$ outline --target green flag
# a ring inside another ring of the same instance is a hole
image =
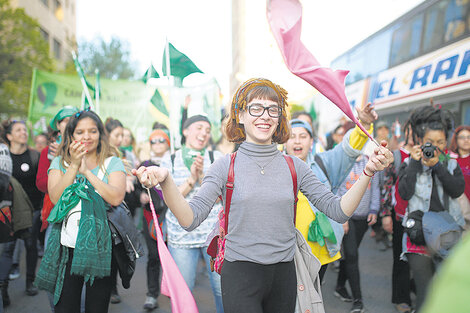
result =
[[[203,73],[186,55],[182,53],[178,50],[170,43],[168,44],[170,53],[169,52],[170,73],[167,73],[166,50],[168,49],[165,49],[163,57],[162,67],[162,71],[165,76],[170,75],[183,79],[187,76],[193,73]]]
[[[76,70],[82,84],[84,95],[84,101],[82,101],[82,108],[85,109],[89,107],[93,103],[88,89],[91,89],[95,93],[95,89],[92,84],[90,84],[87,80],[83,70],[81,66],[75,53],[72,50],[72,54]]]
[[[154,65],[150,65],[150,66],[146,71],[141,80],[145,83],[151,78],[160,78],[159,74],[158,73],[153,66]]]
[[[169,113],[161,96],[158,90],[159,89],[155,89],[155,92],[150,101],[157,110],[163,114],[167,116],[169,116]]]
[[[311,117],[313,122],[315,122],[317,119],[317,114],[315,108],[314,101],[312,100],[310,104],[310,111],[309,113]]]

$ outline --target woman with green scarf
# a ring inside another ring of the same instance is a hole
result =
[[[111,235],[107,219],[106,210],[111,206],[117,206],[123,201],[125,193],[126,176],[123,162],[117,157],[118,151],[110,145],[102,122],[97,114],[86,109],[74,115],[67,125],[57,157],[53,160],[48,172],[48,191],[51,200],[55,205],[49,216],[48,221],[53,226],[35,283],[39,288],[51,292],[54,296],[55,313],[68,312],[80,312],[80,301],[83,284],[86,284],[85,312],[107,312],[112,286],[110,274],[112,265],[112,250]],[[73,215],[80,217],[75,221],[78,231],[70,233]],[[81,207],[80,214],[69,214]],[[98,176],[100,172],[104,173],[102,181]]]

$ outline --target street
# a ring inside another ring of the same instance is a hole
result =
[[[397,312],[390,301],[391,297],[391,277],[392,255],[391,249],[384,251],[379,250],[380,245],[375,242],[370,236],[370,230],[365,235],[360,248],[360,265],[362,290],[365,312],[372,313],[392,313]],[[136,272],[131,282],[131,289],[125,290],[119,284],[119,292],[122,298],[122,302],[118,304],[110,304],[109,313],[137,313],[146,312],[142,308],[146,295],[146,275],[145,271],[146,257],[139,259],[137,265]],[[4,312],[9,313],[45,313],[50,311],[46,293],[42,290],[36,297],[29,297],[24,293],[25,285],[25,262],[23,258],[21,266],[21,277],[10,282],[9,291],[12,303]],[[326,313],[338,313],[349,312],[352,303],[342,302],[333,295],[337,274],[331,265],[327,270],[322,290]],[[212,294],[209,281],[203,270],[202,263],[200,263],[198,279],[194,292],[195,298],[201,313],[215,312]],[[155,313],[171,313],[171,307],[169,299],[164,296],[159,296],[159,302],[160,308],[153,311]]]

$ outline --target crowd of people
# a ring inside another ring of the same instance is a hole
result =
[[[141,231],[147,254],[146,274],[147,292],[143,304],[144,310],[151,311],[159,307],[161,269],[157,243],[157,228],[162,229],[166,245],[189,289],[193,291],[198,275],[198,262],[203,259],[212,290],[215,312],[296,312],[297,279],[294,261],[297,228],[320,263],[318,278],[322,282],[328,265],[333,264],[338,270],[334,295],[352,305],[350,312],[364,312],[359,265],[359,246],[367,231],[386,247],[393,249],[392,288],[391,301],[399,312],[421,311],[437,268],[441,265],[470,223],[470,126],[460,126],[454,130],[455,122],[450,112],[433,105],[416,108],[403,125],[403,136],[379,117],[371,104],[357,109],[358,121],[380,142],[379,147],[351,122],[340,123],[323,142],[317,135],[312,118],[307,112],[288,112],[286,90],[266,79],[251,79],[242,84],[235,93],[228,113],[223,116],[220,142],[211,141],[212,124],[206,115],[200,114],[187,117],[187,111],[181,123],[182,140],[171,154],[170,133],[166,126],[156,122],[145,143],[136,143],[132,131],[111,116],[104,121],[92,110],[68,106],[61,108],[50,122],[49,131],[29,140],[25,121],[9,120],[2,122],[0,149],[0,210],[11,215],[1,225],[0,285],[3,307],[10,306],[9,281],[17,278],[23,241],[26,254],[25,292],[29,297],[37,296],[38,289],[47,290],[51,312],[108,312],[109,304],[122,302],[118,289],[119,266],[106,212],[125,202]],[[212,237],[220,231],[219,222],[225,218],[224,257],[219,273],[213,270],[213,261],[206,251]],[[441,217],[453,232],[441,233]],[[158,224],[152,218],[150,200],[156,209]],[[232,188],[227,185],[229,171],[233,180]],[[230,215],[223,210],[230,206]]]

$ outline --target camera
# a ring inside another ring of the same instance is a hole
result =
[[[428,142],[421,146],[421,149],[423,154],[423,158],[428,159],[433,158],[434,156],[434,151],[437,150],[437,147]]]

